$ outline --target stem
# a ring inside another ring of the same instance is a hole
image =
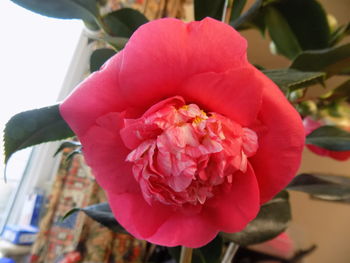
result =
[[[234,242],[230,242],[230,243],[221,262],[222,263],[229,263],[233,262],[233,259],[237,251],[238,251],[239,245],[235,244]]]
[[[233,7],[233,0],[225,0],[223,12],[222,21],[223,22],[227,24],[231,23],[230,22],[232,9]]]
[[[191,263],[192,259],[192,255],[193,249],[191,248],[187,248],[189,247],[182,246],[181,248],[180,263]]]
[[[226,18],[227,11],[228,7],[228,2],[230,1],[226,0],[225,0],[223,10],[222,17],[221,21],[224,22],[225,22]]]
[[[151,256],[154,252],[156,248],[156,245],[149,243],[147,245],[146,252],[143,258],[142,263],[146,263],[150,261],[149,260]]]

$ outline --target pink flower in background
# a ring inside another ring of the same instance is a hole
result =
[[[136,237],[161,245],[197,247],[203,246],[215,237],[219,231],[230,232],[241,231],[257,214],[261,204],[269,200],[286,186],[293,177],[299,167],[305,136],[300,117],[273,82],[249,63],[246,58],[246,41],[234,30],[226,24],[208,18],[199,22],[185,23],[175,19],[162,19],[151,22],[139,28],[130,39],[125,48],[106,63],[99,72],[93,74],[78,86],[75,90],[60,106],[61,114],[81,140],[86,161],[92,168],[98,182],[107,192],[110,204],[117,221]]]
[[[336,160],[340,161],[344,161],[349,159],[350,157],[350,151],[333,151],[322,148],[314,145],[308,144],[307,143],[307,148],[314,153],[321,156],[329,157]],[[304,128],[305,128],[306,135],[310,134],[312,131],[324,125],[324,123],[320,120],[318,121],[314,120],[310,117],[307,117],[303,119]]]
[[[295,254],[296,248],[295,250],[295,245],[293,241],[289,235],[285,232],[283,232],[276,237],[268,241],[262,243],[251,245],[248,248],[251,250],[255,251],[280,258],[287,259],[292,259]]]

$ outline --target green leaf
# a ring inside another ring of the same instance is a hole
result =
[[[211,241],[211,242],[204,246],[193,250],[193,254],[192,263],[215,263],[220,262],[221,252],[222,254],[223,243],[224,245],[223,240],[221,236],[217,235],[214,240]],[[169,254],[174,258],[176,262],[179,262],[181,250],[181,246],[176,246],[178,247],[168,247]]]
[[[237,30],[244,30],[252,28],[255,28],[259,30],[263,37],[265,34],[266,25],[265,18],[265,11],[267,7],[283,0],[256,0],[252,6],[244,13],[236,19],[234,20],[231,19],[230,24],[232,26]]]
[[[230,19],[230,23],[234,22],[240,15],[247,1],[248,0],[234,0],[232,6]]]
[[[333,151],[349,151],[350,149],[350,133],[343,130],[335,126],[323,126],[315,130],[306,137],[306,144],[310,144],[315,145],[322,148]]]
[[[195,20],[201,20],[208,16],[218,20],[222,19],[225,0],[194,0],[194,4]]]
[[[38,109],[27,111],[17,114],[10,119],[6,125],[4,132],[5,164],[9,160],[10,156],[17,151],[25,148],[31,146],[45,142],[59,140],[74,136],[73,132],[62,118],[59,112],[59,105],[53,105],[55,106],[46,107]]]
[[[56,151],[54,155],[55,156],[63,150],[67,148],[76,149],[74,148],[81,147],[81,143],[74,141],[66,141],[62,143]]]
[[[298,191],[310,194],[314,197],[325,200],[332,201],[349,201],[350,197],[350,178],[348,177],[336,175],[330,175],[318,173],[319,174],[309,174],[305,173],[299,175],[294,178],[292,182],[288,185],[287,190],[293,190]]]
[[[330,30],[326,14],[321,5],[317,1],[313,0],[286,0],[276,3],[274,6],[281,14],[288,24],[291,30],[295,36],[302,50],[323,49],[329,47],[330,34]]]
[[[129,39],[130,38],[118,37],[111,37],[107,35],[103,37],[103,40],[109,44],[117,50],[119,51],[120,50],[124,48]]]
[[[83,212],[88,216],[101,224],[115,232],[121,232],[126,233],[126,230],[116,221],[108,203],[104,202],[106,203],[101,203],[93,205],[83,208],[74,208],[69,211],[64,215],[63,220],[64,220],[74,213],[79,211]]]
[[[175,262],[179,262],[180,260],[181,250],[181,246],[178,246],[174,247],[167,247],[168,249],[169,254],[171,255],[174,260],[175,258]],[[192,260],[194,260],[193,257]]]
[[[350,74],[350,44],[347,44],[333,48],[326,49],[314,51],[306,51],[297,56],[290,67],[296,69],[303,71],[326,72],[328,77],[332,75],[339,74]]]
[[[136,10],[129,8],[125,8],[112,12],[103,17],[104,26],[109,35],[119,37],[129,38],[134,32],[138,27],[148,22],[148,20],[143,14]]]
[[[321,104],[318,106],[327,112],[331,117],[340,118],[342,117],[341,108],[340,102],[339,104],[338,101],[331,101],[328,103],[323,103],[323,105]],[[347,107],[348,109],[348,106]]]
[[[75,155],[80,154],[82,154],[82,147],[80,147],[76,149],[69,153],[66,158],[66,161],[69,165],[69,163]]]
[[[350,80],[348,80],[344,82],[343,83],[333,90],[332,90],[331,94],[325,97],[325,101],[326,100],[330,101],[345,98],[350,98]]]
[[[247,225],[247,226],[243,231],[235,233],[220,233],[223,237],[230,240],[239,245],[244,246],[264,242],[273,238],[277,236],[286,230],[287,226],[291,219],[291,210],[289,202],[289,196],[287,191],[283,191],[270,201],[262,206],[257,217]]]
[[[221,236],[217,235],[217,237],[209,243],[206,245],[198,249],[195,249],[193,253],[194,253],[194,256],[198,255],[197,256],[202,259],[202,262],[207,263],[213,263],[220,262],[221,252],[222,254],[223,243],[224,245],[223,240]],[[199,262],[199,260],[194,260],[193,263]]]
[[[265,7],[265,21],[271,38],[275,44],[278,52],[283,55],[290,59],[293,59],[302,52],[302,50],[295,35],[286,20],[280,12],[275,8],[271,6]]]
[[[292,69],[275,69],[271,70],[263,70],[262,72],[277,84],[284,93],[295,90],[303,88],[319,83],[323,84],[325,77],[325,73],[321,72],[305,72]]]
[[[99,11],[98,7],[97,0],[10,0],[13,2],[23,7],[36,13],[50,17],[56,18],[67,19],[81,19],[87,22],[87,23],[92,29],[97,27],[95,21],[99,16]]]
[[[255,23],[252,23],[252,22],[259,14],[262,10],[261,9],[264,1],[262,0],[256,0],[252,6],[244,13],[236,19],[234,20],[231,19],[230,25],[234,27],[237,30],[242,30],[250,28],[250,26]],[[264,28],[265,26],[263,25],[262,27]]]
[[[338,28],[333,32],[331,34],[329,42],[329,46],[333,46],[340,42],[343,38],[350,34],[350,21],[348,24],[341,26]]]
[[[100,48],[102,49],[98,49],[93,52],[90,58],[90,72],[93,72],[99,70],[102,65],[110,58],[117,53],[112,49],[106,48]]]

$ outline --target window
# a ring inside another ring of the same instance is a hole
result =
[[[8,1],[0,1],[0,8],[1,12],[0,21],[2,28],[0,46],[0,70],[1,74],[0,83],[1,90],[0,101],[1,108],[0,121],[0,127],[2,131],[9,118],[18,112],[54,104],[56,100],[65,97],[70,89],[80,80],[84,71],[77,63],[77,58],[85,60],[88,56],[83,54],[87,43],[87,38],[81,34],[83,25],[80,21],[54,19],[35,14]],[[7,184],[0,178],[0,232],[6,222],[15,222],[20,212],[20,206],[23,202],[26,195],[36,187],[45,187],[51,176],[49,170],[55,168],[55,161],[51,155],[57,145],[44,145],[18,152],[10,159],[7,170]],[[4,169],[3,161],[4,156],[0,153],[0,173],[2,176]],[[71,63],[73,55],[75,56],[74,63]],[[80,65],[87,65],[85,61]]]

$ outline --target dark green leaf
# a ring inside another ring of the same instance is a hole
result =
[[[70,169],[70,166],[71,168],[73,162],[73,158],[74,156],[82,154],[82,147],[78,147],[80,148],[75,149],[67,154],[66,158],[64,160],[63,164],[64,164],[66,169]]]
[[[327,200],[335,201],[348,200],[350,199],[350,178],[348,177],[336,175],[318,174],[300,174],[294,178],[292,182],[288,185],[287,190],[293,190],[307,193],[311,195],[320,199]]]
[[[302,50],[323,49],[328,47],[330,36],[330,31],[326,14],[321,5],[317,1],[313,0],[284,0],[273,5],[281,14],[288,24],[291,30],[295,36]]]
[[[230,23],[234,22],[240,15],[247,1],[248,0],[234,0],[232,6],[230,19]]]
[[[105,26],[105,30],[112,36],[120,37],[129,38],[138,27],[148,22],[148,20],[143,14],[136,10],[129,8],[124,8],[119,10],[112,12],[103,17],[104,24]]]
[[[52,106],[28,111],[17,114],[10,119],[6,125],[4,132],[5,164],[7,162],[12,154],[17,151],[25,148],[31,146],[45,142],[65,139],[74,136],[73,132],[62,118],[59,112],[59,105]]]
[[[264,242],[273,238],[277,236],[285,230],[287,226],[291,219],[291,212],[290,208],[288,192],[283,191],[270,201],[262,206],[258,215],[253,221],[248,224],[246,228],[242,231],[237,233],[220,233],[223,237],[228,239],[239,245],[244,246]]]
[[[335,203],[350,204],[350,197],[340,199],[336,199],[332,196],[326,195],[310,195],[311,199],[316,200],[329,201],[334,203],[335,201]]]
[[[220,259],[223,246],[223,241],[222,237],[218,235],[216,238],[206,245],[198,249],[194,249],[194,255],[198,255],[198,257],[202,259],[202,262],[207,263],[213,263],[220,262]],[[197,261],[193,261],[193,263],[199,262],[198,259]]]
[[[323,126],[315,130],[306,137],[306,144],[310,144],[315,145],[328,150],[335,151],[349,151],[350,149],[350,133],[343,130],[335,126]]]
[[[346,44],[338,47],[321,50],[313,51],[306,51],[300,54],[292,63],[291,68],[297,69],[302,71],[325,72],[330,76],[336,74],[350,74],[350,44]]]
[[[64,215],[63,220],[65,219],[74,213],[80,211],[84,212],[86,215],[108,228],[115,232],[121,232],[126,233],[125,229],[118,223],[115,219],[108,203],[100,203],[98,204],[93,205],[83,208],[75,208],[67,212],[65,216]]]
[[[80,147],[76,149],[69,153],[66,158],[66,162],[67,162],[69,163],[75,155],[80,154],[82,154],[82,148]]]
[[[175,247],[168,247],[168,251],[169,253],[176,262],[179,262],[180,260],[181,250],[181,246],[177,246]]]
[[[234,20],[231,19],[230,25],[231,25],[237,30],[243,30],[251,28],[255,28],[259,30],[263,37],[265,34],[266,25],[265,18],[265,11],[268,6],[279,2],[284,0],[256,0],[252,6],[244,13],[241,16]]]
[[[59,220],[63,221],[70,217],[71,216],[75,213],[80,211],[80,208],[74,208],[70,210]]]
[[[222,19],[225,0],[194,0],[194,4],[195,20],[201,20],[206,17],[211,17],[215,19],[220,20]]]
[[[302,101],[295,105],[296,110],[300,113],[301,116],[307,116],[315,114],[315,113],[317,110],[317,106],[315,102],[310,100],[305,100],[307,101]],[[302,97],[303,94],[298,94],[296,93],[300,93],[301,90],[298,91],[297,90],[295,95],[294,92],[288,94],[288,99],[291,101],[295,101]]]
[[[327,111],[327,112],[331,117],[340,118],[342,117],[341,109],[341,105],[337,102],[339,101],[330,101],[330,103],[324,103],[323,105],[319,105],[319,107]]]
[[[332,91],[331,95],[328,96],[324,99],[329,100],[334,100],[344,98],[350,98],[350,80],[348,80],[346,81]]]
[[[120,50],[124,48],[129,39],[130,38],[118,37],[114,37],[106,36],[102,39],[109,44],[117,50]]]
[[[220,262],[220,259],[222,251],[223,245],[223,240],[222,238],[219,234],[216,238],[206,245],[202,247],[193,250],[193,254],[192,263],[213,263]],[[169,254],[177,261],[175,262],[179,262],[181,250],[181,249],[180,245],[176,247],[168,247]]]
[[[292,263],[303,262],[303,259],[313,253],[317,248],[317,246],[316,245],[311,245],[309,248],[305,249],[300,249],[296,251],[295,250],[294,256],[287,262]]]
[[[264,12],[263,10],[250,21],[252,22],[247,23],[247,25],[251,25],[251,27],[257,29],[263,37],[265,37],[266,25],[264,16]]]
[[[96,0],[10,0],[15,3],[27,9],[39,14],[51,17],[65,19],[81,19],[87,22],[88,25],[93,29],[97,27],[95,22],[95,18],[99,17],[98,5]]]
[[[318,83],[322,84],[325,78],[325,73],[321,72],[304,72],[292,69],[276,69],[272,70],[263,70],[262,72],[266,75],[277,84],[284,93],[286,93],[289,91],[304,88]]]
[[[63,150],[67,148],[76,149],[74,148],[81,147],[81,144],[79,142],[73,141],[66,141],[62,143],[56,151],[54,155],[55,156]]]
[[[252,21],[260,14],[258,13],[262,11],[261,9],[264,1],[262,0],[256,0],[252,6],[244,13],[241,16],[234,20],[231,20],[231,23],[230,23],[235,29],[240,30],[246,29],[250,27],[252,23]]]
[[[99,70],[102,65],[111,57],[117,53],[112,49],[106,48],[100,48],[102,49],[98,49],[93,52],[90,58],[90,72],[93,72]]]
[[[338,28],[333,32],[331,34],[329,42],[329,46],[333,46],[340,42],[344,37],[350,34],[350,22],[346,25],[341,26]]]
[[[278,53],[285,56],[290,59],[294,59],[298,55],[300,54],[302,50],[295,35],[291,29],[285,18],[283,16],[277,9],[271,6],[265,7],[265,20],[271,39],[275,43]]]

